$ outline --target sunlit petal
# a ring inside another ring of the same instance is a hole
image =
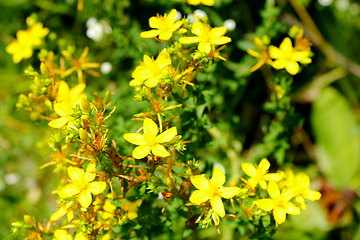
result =
[[[198,204],[205,202],[209,199],[209,197],[207,193],[205,192],[207,191],[197,190],[195,191],[194,191],[191,195],[189,199],[190,202]]]
[[[209,181],[205,176],[201,175],[195,175],[197,176],[193,176],[190,178],[191,182],[196,188],[201,190],[202,189],[208,189],[209,187]]]
[[[218,191],[217,191],[219,195],[223,198],[229,199],[237,195],[241,192],[241,189],[238,187],[226,187],[218,189]]]
[[[224,217],[225,216],[225,212],[224,205],[220,197],[216,195],[211,199],[211,201],[210,202],[213,209],[214,209],[215,213],[217,213],[220,217]]]

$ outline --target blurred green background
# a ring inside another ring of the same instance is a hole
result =
[[[321,190],[323,196],[321,201],[308,203],[308,209],[279,227],[273,239],[330,239],[353,240],[360,239],[360,203],[359,199],[360,171],[359,107],[360,87],[360,44],[360,2],[353,0],[282,0],[275,1],[217,0],[213,7],[187,5],[186,3],[167,0],[86,0],[82,11],[77,10],[78,0],[0,0],[0,231],[0,239],[23,239],[22,235],[15,237],[10,234],[10,223],[22,219],[25,214],[36,216],[39,220],[48,219],[56,208],[55,198],[51,193],[57,186],[60,177],[52,173],[53,168],[39,169],[46,162],[51,151],[47,142],[50,135],[46,122],[42,120],[33,121],[29,113],[18,110],[15,106],[20,94],[30,92],[33,81],[22,73],[30,65],[38,69],[39,63],[36,50],[33,57],[14,65],[10,54],[5,53],[5,47],[15,38],[17,30],[26,29],[26,17],[32,16],[49,28],[51,33],[45,39],[47,49],[58,53],[70,46],[75,48],[74,55],[79,56],[85,47],[89,45],[91,62],[110,63],[111,71],[104,64],[101,70],[102,74],[98,79],[87,74],[87,96],[96,91],[102,96],[108,89],[116,93],[111,99],[118,109],[107,124],[111,127],[109,138],[114,139],[119,145],[124,144],[123,134],[134,130],[139,126],[129,121],[134,114],[147,110],[147,103],[138,104],[133,99],[133,89],[128,86],[132,72],[144,55],[155,56],[167,44],[140,38],[140,32],[149,30],[148,19],[158,13],[162,15],[175,7],[184,17],[200,9],[206,13],[212,26],[222,26],[227,19],[236,24],[234,29],[229,28],[227,35],[234,40],[221,53],[228,61],[219,63],[196,75],[197,84],[202,87],[202,102],[196,109],[188,102],[183,103],[192,109],[183,113],[190,123],[181,127],[181,133],[185,139],[191,139],[192,121],[198,121],[205,124],[203,141],[190,144],[183,160],[194,157],[203,159],[206,168],[219,161],[232,174],[239,172],[241,161],[248,158],[255,162],[265,157],[282,168],[289,166],[299,171],[304,171],[312,178],[313,190]],[[292,88],[288,89],[293,111],[288,119],[276,130],[269,127],[276,114],[269,111],[265,103],[270,101],[267,82],[272,70],[266,66],[251,75],[249,70],[257,61],[246,53],[247,48],[254,48],[253,37],[268,34],[272,44],[278,46],[292,25],[305,27],[305,34],[314,44],[311,50],[315,53],[312,63],[295,76]],[[90,38],[89,21],[91,17],[102,23],[104,34],[96,40]],[[223,235],[231,239],[240,239],[241,226],[220,224]],[[198,232],[197,239],[217,239],[216,229],[212,227],[208,230]],[[122,151],[129,156],[132,145]],[[70,82],[76,83],[76,78],[69,78]]]

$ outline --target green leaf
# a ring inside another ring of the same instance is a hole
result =
[[[320,96],[313,104],[311,116],[311,120],[316,142],[316,155],[319,166],[323,173],[334,186],[340,189],[349,187],[349,184],[359,172],[360,162],[360,140],[356,120],[351,108],[345,98],[335,89],[331,87],[323,88]]]

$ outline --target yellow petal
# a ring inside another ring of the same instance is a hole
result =
[[[151,148],[152,153],[156,156],[161,157],[167,157],[171,155],[165,148],[165,147],[159,144],[157,144]]]
[[[262,189],[266,189],[267,188],[267,184],[265,180],[262,179],[258,182],[259,184]]]
[[[75,240],[88,240],[88,237],[82,232],[78,232],[80,233],[77,233],[74,239]]]
[[[229,199],[237,195],[241,192],[241,189],[238,187],[226,187],[218,189],[218,191],[217,191],[219,195],[223,198]]]
[[[282,199],[287,202],[288,201],[290,201],[296,194],[296,188],[294,187],[289,187],[285,189],[284,189],[282,193],[281,194]]]
[[[65,186],[59,191],[58,192],[59,196],[63,198],[69,198],[79,193],[80,191],[80,189],[74,184],[69,184]]]
[[[224,184],[226,180],[226,178],[224,173],[220,167],[218,167],[214,169],[212,177],[210,181],[211,181],[214,186],[219,187],[223,185],[224,185]]]
[[[204,189],[204,190],[209,188],[209,181],[205,176],[201,175],[195,175],[197,176],[193,176],[190,178],[191,182],[196,188],[201,190]]]
[[[303,60],[308,56],[309,52],[307,51],[296,51],[292,53],[291,58],[292,60],[297,61],[301,61]]]
[[[78,100],[79,100],[80,95],[82,94],[85,89],[86,85],[83,83],[81,83],[77,85],[70,90],[70,93],[72,101],[75,102]]]
[[[105,189],[107,185],[105,182],[93,181],[95,182],[88,183],[87,188],[92,194],[97,195],[103,192]]]
[[[282,51],[278,48],[274,46],[270,45],[268,48],[268,53],[270,58],[276,58],[274,59],[282,58],[283,56],[283,55]]]
[[[312,201],[319,200],[321,197],[321,193],[317,191],[307,190],[303,193],[303,197]]]
[[[60,128],[66,125],[68,121],[69,121],[67,117],[63,117],[56,119],[49,122],[48,125],[53,128]]]
[[[215,0],[202,0],[202,3],[203,5],[212,6],[215,4]]]
[[[168,30],[170,31],[162,32],[159,34],[159,39],[162,40],[169,40],[173,35],[172,31]]]
[[[293,49],[291,39],[288,37],[286,37],[282,42],[279,47],[281,51],[286,52],[292,52]]]
[[[286,67],[288,63],[288,60],[282,59],[277,59],[279,60],[275,60],[272,65],[272,67],[278,70],[282,69]]]
[[[169,129],[157,136],[156,139],[158,143],[163,143],[170,142],[177,134],[177,128],[175,127],[173,127]]]
[[[150,148],[146,145],[142,145],[137,147],[133,150],[132,156],[136,159],[141,159],[147,156],[150,152]]]
[[[242,163],[241,166],[242,170],[246,173],[245,174],[251,177],[255,177],[256,175],[256,169],[253,164],[245,162],[246,163]]]
[[[216,45],[220,45],[228,43],[232,41],[230,37],[222,36],[224,37],[221,37],[214,39],[211,40],[211,43]]]
[[[179,40],[180,43],[183,44],[189,44],[196,43],[201,41],[201,38],[197,37],[181,37]]]
[[[197,21],[193,23],[191,32],[199,37],[201,37],[203,35],[205,27],[203,23],[198,21]]]
[[[133,144],[137,145],[141,145],[146,144],[146,142],[143,135],[139,133],[127,133],[129,134],[124,134],[123,137],[125,140]]]
[[[140,33],[140,36],[143,38],[151,38],[155,37],[160,34],[161,31],[159,30],[148,30],[150,31],[145,31]]]
[[[50,219],[52,220],[50,221],[55,221],[59,219],[64,216],[67,212],[64,208],[60,208],[60,209],[53,214],[52,214]]]
[[[283,175],[280,173],[269,173],[264,176],[264,180],[268,181],[272,180],[276,182],[280,182],[278,181],[282,180]]]
[[[260,199],[261,200],[257,200],[255,203],[259,208],[265,211],[272,211],[270,210],[274,209],[275,205],[275,201],[272,199]]]
[[[296,205],[300,207],[302,209],[306,210],[306,204],[304,198],[301,196],[297,196],[295,199],[295,201]]]
[[[191,5],[199,5],[201,2],[201,0],[187,0],[187,3]]]
[[[296,178],[296,182],[298,186],[299,187],[308,188],[310,185],[310,179],[308,175],[304,173],[300,173],[296,175],[295,180]]]
[[[298,73],[299,69],[299,64],[297,62],[289,61],[288,61],[286,66],[285,67],[286,71],[292,75],[296,75]]]
[[[183,23],[182,19],[181,21],[177,21],[171,28],[172,33],[173,32],[180,28],[180,27]]]
[[[254,40],[255,45],[260,49],[263,49],[265,46],[261,39],[259,37],[255,37]]]
[[[60,229],[56,229],[54,232],[54,236],[56,239],[57,240],[72,240],[72,236],[71,235],[68,231]]]
[[[250,72],[253,72],[257,70],[263,65],[264,65],[266,61],[262,59],[263,60],[261,60],[255,65],[251,68],[250,67]]]
[[[211,44],[208,42],[200,42],[198,46],[199,51],[207,53],[207,54],[211,52]]]
[[[56,99],[60,101],[63,100],[65,100],[69,94],[70,93],[70,89],[68,85],[65,81],[60,81],[59,83],[59,87],[57,97]]]
[[[252,188],[255,188],[258,183],[258,180],[255,178],[251,178],[247,180],[248,185]]]
[[[54,106],[54,110],[58,115],[64,117],[62,116],[66,116],[69,115],[73,113],[73,111],[69,102],[65,101],[62,102],[58,103],[55,103]]]
[[[270,164],[268,160],[264,158],[264,159],[261,160],[258,166],[258,171],[264,174],[265,173],[267,172],[270,167]]]
[[[150,77],[145,83],[146,86],[150,88],[156,87],[159,81],[162,76],[163,75],[159,74],[156,76]]]
[[[176,14],[177,10],[176,9],[172,9],[167,16],[168,23],[172,24],[175,23],[176,18]]]
[[[128,218],[131,220],[133,220],[137,218],[138,216],[137,212],[133,211],[129,211],[128,214]]]
[[[167,66],[171,65],[171,59],[170,55],[166,52],[161,52],[158,56],[156,60],[156,62],[158,65],[160,69],[162,69],[166,67]]]
[[[73,209],[68,209],[67,216],[68,223],[69,222],[71,222],[74,217],[74,213]]]
[[[270,181],[268,185],[267,190],[271,198],[277,200],[275,199],[279,199],[280,195],[280,191],[278,186],[276,182],[274,181]]]
[[[162,28],[163,24],[163,20],[162,22],[161,18],[155,17],[151,17],[149,20],[149,26],[152,28]]]
[[[277,224],[283,224],[281,223],[285,222],[286,218],[286,213],[284,209],[279,207],[275,207],[273,212],[274,218]]]
[[[193,203],[198,204],[205,202],[209,199],[209,196],[206,191],[199,190],[195,190],[197,191],[194,191],[191,195],[189,199],[189,201]]]
[[[248,49],[247,52],[248,54],[254,57],[261,58],[261,54],[260,53],[255,51],[251,49]]]
[[[82,190],[78,195],[78,202],[80,203],[82,207],[86,208],[91,205],[92,200],[92,196],[90,191],[86,189]]]
[[[157,125],[153,120],[149,118],[145,118],[144,121],[143,125],[144,133],[145,134],[150,137],[152,136],[156,136],[159,130]]]
[[[293,215],[299,215],[301,212],[300,208],[296,207],[293,203],[289,202],[286,203],[285,202],[283,207],[285,208],[286,213]]]
[[[72,181],[79,181],[83,178],[84,174],[84,170],[76,167],[69,166],[67,170],[69,176]]]
[[[88,164],[86,171],[84,175],[84,177],[87,182],[91,182],[95,179],[96,175],[96,164],[94,163],[90,163],[92,164]]]
[[[220,27],[215,27],[210,30],[210,33],[211,37],[218,38],[224,35],[227,31],[226,27],[224,26]]]
[[[225,211],[223,203],[220,197],[221,196],[215,195],[210,201],[212,207],[216,214],[217,213],[220,217],[224,217],[225,215]]]

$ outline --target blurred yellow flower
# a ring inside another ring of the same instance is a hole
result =
[[[128,213],[128,218],[131,220],[133,220],[138,217],[137,211],[138,213],[138,209],[141,205],[143,200],[139,199],[134,202],[132,202],[124,198],[125,202],[121,207],[124,211]]]
[[[191,203],[199,204],[203,203],[209,200],[212,207],[214,211],[218,216],[223,217],[225,216],[225,212],[224,205],[221,199],[222,198],[230,199],[241,192],[241,189],[238,187],[223,187],[226,181],[226,178],[224,173],[220,167],[214,168],[213,174],[211,179],[207,179],[204,175],[197,175],[190,178],[191,182],[198,190],[194,191],[191,195],[189,199]]]
[[[270,58],[277,59],[273,62],[272,66],[276,69],[279,70],[285,68],[288,73],[292,75],[293,75],[297,74],[299,70],[299,66],[298,62],[304,61],[309,64],[312,60],[308,57],[309,53],[308,51],[298,51],[293,48],[291,40],[288,36],[281,43],[279,48],[276,47],[271,45],[268,49]]]
[[[49,33],[49,29],[47,28],[43,28],[43,27],[42,23],[38,22],[40,23],[36,23],[33,27],[26,30],[19,30],[16,35],[17,39],[10,43],[6,48],[6,52],[12,55],[13,55],[13,62],[17,64],[18,63],[23,59],[26,59],[32,57],[33,53],[33,47],[41,45],[42,41],[42,37],[43,38]]]
[[[133,71],[132,76],[134,79],[129,82],[130,86],[141,86],[145,81],[145,85],[150,88],[156,87],[159,81],[163,76],[166,71],[171,65],[171,59],[168,53],[166,52],[161,52],[158,56],[156,60],[153,59],[146,55],[144,55],[143,60],[143,62],[140,62],[140,66],[136,67],[137,68]]]
[[[267,185],[266,181],[268,181],[272,180],[277,182],[281,180],[283,176],[279,173],[268,173],[269,167],[270,169],[270,164],[268,160],[264,158],[260,162],[258,167],[257,167],[250,163],[242,163],[241,166],[242,169],[245,173],[246,174],[251,177],[247,180],[249,187],[250,185],[253,189],[258,183],[262,189],[266,189]]]
[[[169,142],[174,139],[177,134],[177,128],[173,127],[158,135],[159,129],[157,125],[154,121],[149,118],[145,118],[143,125],[143,134],[137,133],[129,133],[123,135],[124,139],[131,143],[136,145],[140,145],[133,150],[132,156],[136,159],[141,159],[147,156],[151,151],[155,156],[162,157],[166,157],[171,155],[165,148],[162,144]]]
[[[231,42],[231,38],[224,36],[223,36],[227,31],[225,26],[220,27],[216,27],[211,29],[209,25],[198,21],[197,21],[193,23],[191,32],[196,35],[198,36],[196,37],[180,37],[179,42],[183,44],[199,43],[198,47],[199,51],[204,52],[208,54],[210,53],[215,45],[220,45],[225,44],[229,42]]]
[[[96,178],[96,173],[94,173],[96,170],[96,164],[88,164],[86,172],[81,168],[73,167],[72,166],[68,167],[68,174],[71,180],[71,183],[63,187],[58,193],[60,197],[65,198],[69,198],[75,195],[78,195],[78,201],[82,207],[86,208],[90,205],[92,201],[92,197],[91,193],[97,195],[104,191],[106,187],[106,183],[98,181],[92,181]]]
[[[248,49],[247,52],[250,55],[257,58],[260,58],[259,62],[250,69],[251,72],[253,72],[260,68],[260,67],[266,63],[272,65],[272,61],[269,56],[267,51],[267,47],[264,43],[259,37],[255,37],[254,40],[255,45],[262,51],[258,52],[257,52],[251,49]],[[265,38],[267,38],[267,36],[262,37]]]
[[[172,9],[168,15],[165,12],[164,16],[158,15],[155,17],[151,17],[149,20],[149,25],[152,29],[153,28],[157,30],[152,30],[146,31],[141,33],[140,36],[144,38],[152,38],[158,36],[160,40],[168,40],[172,38],[173,34],[173,32],[177,30],[183,24],[183,20],[175,22],[176,13],[176,9]]]
[[[106,199],[104,204],[103,207],[103,211],[99,211],[99,214],[103,220],[105,220],[112,219],[115,215],[116,206],[112,205],[109,199]]]
[[[276,226],[285,222],[286,214],[299,215],[301,211],[300,208],[296,207],[293,203],[289,202],[295,195],[295,188],[285,188],[280,194],[280,189],[275,181],[270,181],[267,190],[269,195],[272,199],[262,199],[255,201],[255,204],[261,209],[265,211],[272,211],[276,222]]]
[[[287,169],[286,172],[287,177],[286,184],[287,187],[291,187],[295,188],[295,203],[303,209],[306,210],[306,206],[304,198],[305,198],[311,201],[319,200],[321,197],[321,193],[317,191],[314,191],[309,189],[310,183],[310,179],[308,175],[304,173],[300,173],[295,175],[291,169]]]
[[[187,0],[187,3],[191,5],[197,5],[201,4],[209,6],[213,6],[215,4],[215,0]]]
[[[63,78],[69,75],[73,72],[76,71],[78,76],[79,82],[80,83],[85,83],[85,78],[82,71],[86,70],[90,74],[97,77],[101,74],[93,70],[89,70],[89,68],[99,68],[101,64],[97,63],[91,63],[89,62],[90,58],[85,56],[87,56],[89,52],[89,48],[85,46],[85,48],[79,59],[74,59],[69,52],[65,50],[61,51],[62,55],[66,58],[71,61],[74,66],[65,71],[61,73],[60,77]]]

